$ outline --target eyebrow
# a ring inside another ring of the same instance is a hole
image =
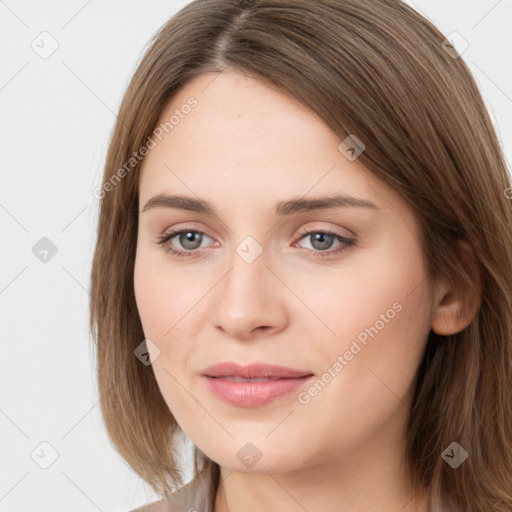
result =
[[[276,203],[274,207],[274,213],[278,216],[285,216],[297,213],[325,209],[336,208],[361,207],[375,209],[381,209],[372,202],[364,199],[343,194],[331,196],[311,198],[307,199],[303,198],[294,198]],[[155,208],[168,208],[186,210],[208,215],[216,215],[214,208],[208,201],[193,198],[185,196],[160,194],[149,199],[143,208],[142,212]]]

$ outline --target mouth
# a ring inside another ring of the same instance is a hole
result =
[[[282,366],[259,363],[244,366],[231,362],[227,362],[212,366],[203,371],[202,376],[209,391],[217,397],[234,406],[248,408],[261,406],[286,395],[311,381],[314,376],[312,372],[299,370]]]
[[[248,365],[242,365],[232,362],[224,362],[210,367],[203,371],[203,375],[207,377],[218,378],[218,377],[227,378],[237,378],[253,380],[273,380],[289,378],[300,378],[305,376],[312,375],[312,371],[303,371],[287,367],[263,363],[256,363]]]
[[[221,378],[227,381],[234,382],[264,382],[272,380],[279,380],[277,379],[273,379],[262,377],[264,378],[246,378],[238,376],[219,376],[217,377],[211,377],[214,378]]]

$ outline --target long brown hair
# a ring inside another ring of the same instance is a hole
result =
[[[97,349],[99,389],[103,416],[112,442],[131,467],[160,494],[166,495],[184,483],[173,443],[179,429],[159,390],[151,366],[144,366],[133,354],[145,337],[135,303],[133,278],[138,219],[138,186],[141,148],[146,147],[165,104],[196,75],[234,69],[262,81],[298,99],[321,117],[341,140],[354,133],[366,146],[359,162],[403,197],[420,219],[422,242],[430,279],[448,278],[460,293],[477,288],[466,254],[458,249],[458,241],[466,241],[473,250],[481,278],[481,306],[468,327],[456,334],[442,337],[431,330],[418,373],[406,439],[407,463],[417,489],[424,487],[471,512],[510,511],[512,504],[512,202],[507,197],[511,184],[503,154],[480,93],[462,57],[446,49],[445,37],[427,20],[400,0],[195,0],[180,11],[155,34],[126,91],[111,138],[105,165],[97,239],[92,269],[90,323]],[[459,443],[470,456],[455,470],[440,455],[453,442]],[[195,447],[194,470],[208,472],[218,483],[219,467]]]

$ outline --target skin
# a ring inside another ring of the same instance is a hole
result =
[[[316,115],[293,98],[235,71],[227,70],[220,74],[198,76],[176,95],[160,115],[163,123],[192,96],[199,102],[149,153],[142,164],[138,239],[135,268],[135,293],[144,333],[160,350],[151,349],[154,373],[163,396],[180,427],[199,449],[221,466],[221,484],[216,497],[215,512],[342,510],[394,512],[426,510],[425,494],[413,499],[407,475],[401,466],[405,432],[415,376],[430,329],[443,334],[459,332],[472,318],[456,316],[464,301],[456,299],[446,283],[429,283],[420,245],[417,218],[401,197],[371,174],[358,160],[350,161],[338,148],[341,141]],[[210,365],[224,361],[272,363],[308,371],[320,378],[351,346],[352,341],[398,303],[401,307],[367,343],[308,403],[300,403],[297,391],[254,409],[235,407],[210,394],[199,374]],[[292,198],[326,196],[345,193],[373,202],[378,208],[346,207],[298,213],[281,218],[274,215],[273,204]],[[165,192],[210,201],[216,216],[160,206],[143,211],[148,199]],[[194,247],[178,235],[166,244],[176,250],[196,252],[194,257],[178,258],[158,243],[158,237],[172,229],[191,229],[205,234]],[[335,238],[321,246],[312,235],[301,235],[301,228],[314,233],[331,230],[358,243],[337,254],[332,252],[344,245]],[[250,235],[263,251],[251,264],[237,254],[237,246]],[[261,452],[261,459],[249,469],[236,455],[250,441]],[[323,251],[332,251],[328,258],[312,255]]]

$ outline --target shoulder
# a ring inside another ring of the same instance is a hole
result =
[[[463,511],[450,496],[445,495],[443,496],[437,496],[434,500],[432,506],[432,512],[463,512]]]
[[[128,512],[167,512],[168,508],[168,502],[165,501],[167,500],[160,500],[140,507],[135,509],[133,509]]]
[[[201,474],[179,489],[166,499],[160,500],[129,511],[130,512],[213,512],[213,506],[216,490],[213,486],[210,476],[206,474]]]

